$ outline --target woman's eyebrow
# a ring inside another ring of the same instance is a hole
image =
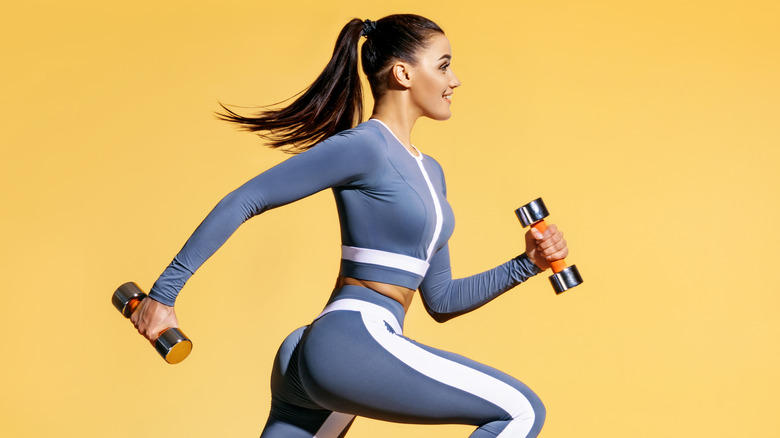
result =
[[[452,56],[448,54],[443,55],[440,59],[439,57],[439,60],[443,59],[447,58],[445,59],[451,60]]]

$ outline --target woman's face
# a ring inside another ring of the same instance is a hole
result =
[[[422,115],[435,120],[448,120],[451,116],[450,106],[453,89],[461,85],[450,66],[452,57],[451,48],[448,38],[444,34],[436,33],[429,41],[428,47],[419,51],[417,55],[417,64],[411,68],[413,81],[410,90],[412,101],[421,109]]]

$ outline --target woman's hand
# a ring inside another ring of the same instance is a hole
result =
[[[173,307],[165,305],[148,297],[141,301],[138,307],[131,316],[131,321],[141,335],[148,339],[150,342],[154,343],[161,333],[167,329],[173,327],[178,327],[178,322]]]
[[[536,229],[532,228],[525,234],[526,248],[526,254],[540,269],[545,270],[549,268],[551,261],[563,259],[568,255],[568,248],[561,232],[557,228],[554,224],[550,224],[542,235]]]

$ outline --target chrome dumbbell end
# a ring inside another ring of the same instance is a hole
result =
[[[583,283],[583,280],[576,266],[577,265],[571,265],[556,273],[549,277],[552,286],[556,294],[560,294],[565,291]]]

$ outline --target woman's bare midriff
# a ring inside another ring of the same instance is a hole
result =
[[[395,300],[402,304],[406,312],[410,307],[415,291],[401,286],[372,281],[356,279],[351,277],[339,276],[336,283],[336,289],[345,285],[352,285],[365,287]]]

